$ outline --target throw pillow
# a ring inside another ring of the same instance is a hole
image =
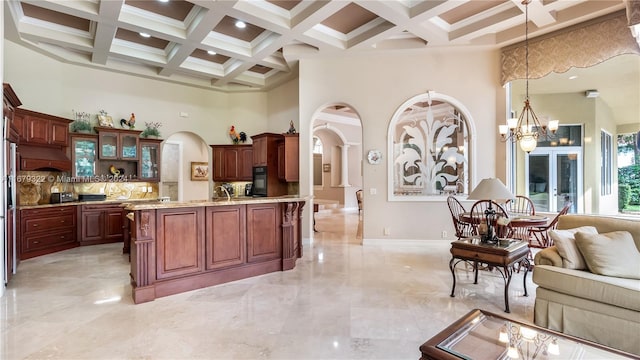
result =
[[[585,260],[590,271],[596,274],[623,278],[640,279],[640,252],[636,246],[630,233],[626,231],[617,231],[603,234],[588,234],[580,232],[575,235],[576,243]]]
[[[575,234],[578,232],[583,232],[591,234],[596,234],[598,233],[596,228],[592,226],[584,226],[576,228],[561,230],[553,230],[549,231],[549,235],[553,241],[557,248],[558,252],[562,259],[564,268],[583,270],[588,268],[584,261],[583,257],[575,243]]]

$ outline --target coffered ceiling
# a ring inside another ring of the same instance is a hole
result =
[[[521,0],[361,0],[357,1],[263,0],[171,0],[167,1],[147,0],[4,0],[5,38],[33,49],[64,62],[223,91],[255,91],[269,89],[297,76],[297,62],[301,57],[333,56],[356,52],[396,51],[442,47],[477,46],[497,48],[523,40],[525,14]],[[529,7],[530,37],[536,36],[623,9],[624,0],[533,0]],[[246,25],[243,29],[235,25],[240,20]]]

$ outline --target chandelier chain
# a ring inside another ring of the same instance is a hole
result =
[[[542,125],[530,105],[529,92],[529,27],[528,6],[532,0],[522,0],[521,4],[524,5],[525,19],[525,94],[524,107],[518,119],[510,119],[507,125],[500,125],[499,129],[501,136],[501,141],[505,141],[510,140],[514,142],[519,142],[523,151],[530,152],[536,148],[539,136],[552,137],[558,128],[558,120],[549,120],[548,124]]]

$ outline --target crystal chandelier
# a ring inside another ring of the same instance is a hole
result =
[[[524,107],[518,119],[512,118],[507,121],[507,125],[499,125],[499,131],[501,135],[501,141],[505,142],[510,139],[513,142],[519,142],[522,150],[528,153],[534,150],[537,145],[537,141],[540,136],[549,136],[549,132],[554,135],[558,127],[558,120],[549,120],[548,125],[542,125],[530,105],[529,96],[529,63],[528,59],[529,55],[528,38],[528,6],[531,0],[523,0],[522,3],[525,7],[525,66],[526,74],[525,78],[526,88]]]

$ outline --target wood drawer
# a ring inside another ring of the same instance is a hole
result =
[[[66,206],[58,206],[52,207],[34,208],[21,210],[21,218],[39,217],[37,218],[46,217],[55,217],[68,214],[75,215],[76,209],[76,205],[68,205]]]
[[[67,230],[54,232],[50,232],[33,235],[25,235],[23,238],[23,252],[28,252],[48,248],[57,245],[72,244],[76,242],[75,229],[69,229]]]
[[[75,229],[75,214],[60,214],[54,217],[36,218],[28,218],[24,220],[24,235],[45,231],[49,232],[49,231],[61,229]]]
[[[117,209],[121,210],[122,208],[121,203],[112,203],[108,204],[97,204],[81,205],[81,211],[102,210],[108,210]]]
[[[451,249],[453,257],[458,258],[469,260],[476,260],[480,262],[496,265],[505,265],[504,262],[508,260],[505,256],[494,254],[485,253],[472,250],[462,249]]]

